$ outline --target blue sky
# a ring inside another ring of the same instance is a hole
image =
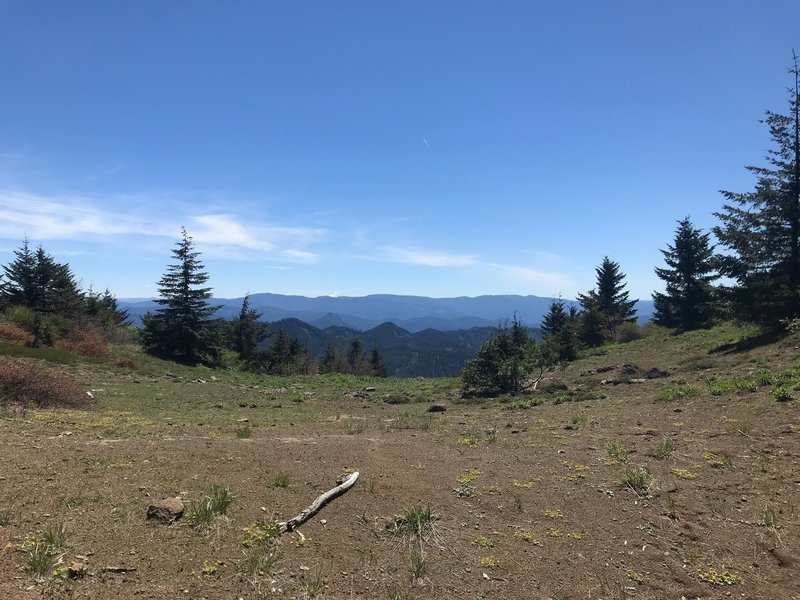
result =
[[[793,0],[434,2],[160,2],[0,0],[0,263],[7,265],[25,235],[71,267],[86,287],[109,288],[120,297],[152,296],[183,224],[198,243],[217,297],[238,297],[248,291],[310,295],[418,294],[438,297],[508,293],[571,297],[594,286],[594,269],[606,254],[620,263],[633,297],[647,298],[660,284],[653,271],[680,218],[690,215],[697,226],[709,229],[722,202],[718,189],[750,190],[754,180],[743,166],[762,163],[771,142],[760,120],[765,110],[786,111],[792,47],[799,49],[800,3]]]

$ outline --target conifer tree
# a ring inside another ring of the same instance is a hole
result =
[[[388,368],[383,359],[377,346],[378,345],[373,345],[371,352],[370,363],[372,374],[378,377],[388,377]]]
[[[577,332],[578,314],[577,309],[573,306],[567,311],[561,299],[552,301],[548,313],[544,316],[541,326],[546,351],[551,362],[571,361],[576,359],[580,345]]]
[[[84,307],[81,321],[85,324],[89,324],[99,327],[107,332],[111,332],[117,328],[128,324],[129,315],[127,310],[119,308],[116,297],[107,289],[101,294],[93,292],[91,286],[84,297]]]
[[[36,293],[34,277],[36,264],[34,251],[30,248],[27,236],[19,249],[14,251],[15,259],[9,264],[3,267],[5,280],[0,288],[0,293],[5,304],[33,308],[35,304]]]
[[[346,363],[337,349],[333,345],[328,345],[319,363],[319,371],[322,373],[338,373],[345,372],[346,368]]]
[[[252,360],[257,357],[260,343],[264,341],[267,337],[267,324],[261,321],[262,314],[250,307],[249,298],[249,294],[246,294],[243,300],[241,309],[239,314],[232,324],[232,349],[238,353],[243,360]]]
[[[358,337],[355,337],[350,340],[346,354],[346,361],[349,373],[360,375],[365,374],[369,369],[365,353],[364,353],[362,340]]]
[[[526,381],[537,366],[543,370],[545,360],[534,340],[530,339],[527,330],[515,316],[511,327],[501,326],[496,334],[482,345],[476,358],[466,363],[462,376],[464,396],[498,394],[515,394],[521,392]]]
[[[43,314],[55,314],[74,319],[79,316],[83,308],[84,296],[80,290],[68,264],[59,263],[40,246],[34,251],[30,247],[26,237],[21,247],[15,251],[15,260],[3,267],[5,280],[0,290],[5,304],[27,307]]]
[[[653,319],[657,324],[685,331],[710,326],[713,309],[713,289],[711,282],[718,277],[714,272],[713,259],[713,247],[709,243],[709,235],[694,227],[688,217],[678,221],[674,243],[661,250],[668,268],[655,268],[656,273],[666,284],[665,293],[653,293],[655,313]]]
[[[634,306],[637,300],[629,300],[629,293],[625,290],[624,275],[620,270],[620,265],[605,256],[600,266],[596,270],[596,288],[585,294],[579,295],[578,299],[584,310],[584,315],[582,319],[582,339],[587,345],[595,346],[611,339],[618,328],[623,322],[636,320],[636,312]]]
[[[789,88],[789,110],[787,115],[767,111],[763,122],[768,126],[774,146],[768,153],[766,166],[747,166],[747,170],[756,175],[757,181],[754,191],[741,193],[721,191],[728,202],[716,215],[722,223],[712,229],[720,243],[733,252],[718,257],[721,274],[734,279],[739,285],[725,289],[735,311],[740,316],[773,325],[785,318],[797,318],[800,313],[800,73],[796,54],[791,72],[793,87]]]
[[[209,278],[188,233],[182,227],[181,238],[172,251],[175,263],[168,266],[158,285],[160,298],[155,301],[162,306],[154,314],[148,312],[143,318],[144,327],[141,340],[146,351],[155,355],[191,364],[213,360],[218,356],[219,346],[210,325],[212,316],[218,308],[207,303],[211,296],[211,288],[202,287]]]

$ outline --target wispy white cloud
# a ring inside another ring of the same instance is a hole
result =
[[[8,239],[18,239],[25,235],[33,239],[47,240],[80,239],[89,236],[101,236],[105,237],[132,234],[155,235],[169,235],[167,228],[157,222],[147,222],[134,216],[99,209],[80,199],[65,197],[45,197],[13,191],[0,191],[0,237]]]
[[[496,270],[506,279],[519,283],[523,283],[530,286],[533,294],[545,295],[563,293],[569,294],[574,292],[575,287],[575,283],[568,277],[560,273],[540,270],[524,267],[492,263],[486,264]]]
[[[470,266],[477,263],[477,255],[458,254],[414,248],[406,248],[395,246],[386,246],[382,248],[384,258],[392,262],[402,263],[435,267]]]
[[[33,240],[71,240],[84,242],[89,238],[94,240],[133,236],[139,243],[155,237],[175,239],[184,223],[200,249],[215,256],[236,260],[276,260],[292,262],[312,262],[318,258],[309,247],[322,242],[328,233],[324,229],[301,226],[278,226],[253,220],[246,221],[231,213],[188,214],[179,202],[172,206],[163,199],[159,210],[153,210],[153,198],[115,198],[102,205],[97,201],[80,197],[41,196],[14,191],[0,190],[0,239],[20,240],[24,235]]]
[[[232,215],[224,214],[194,216],[191,221],[197,226],[191,228],[191,235],[198,243],[202,244],[228,246],[237,246],[267,252],[274,250],[275,244],[251,229],[236,221]]]

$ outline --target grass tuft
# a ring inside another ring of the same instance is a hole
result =
[[[654,482],[652,477],[646,467],[639,465],[630,465],[626,468],[621,480],[617,483],[625,489],[629,489],[639,495],[647,495],[654,487]]]
[[[390,534],[395,535],[421,538],[432,530],[433,524],[437,517],[433,512],[430,505],[416,505],[406,510],[405,514],[393,517],[386,525],[386,529]]]
[[[658,446],[655,451],[655,456],[660,459],[665,459],[671,456],[675,448],[675,444],[673,439],[668,436],[663,436]]]
[[[214,520],[225,514],[230,504],[235,500],[235,496],[228,486],[215,485],[211,486],[202,499],[191,504],[188,512],[187,519],[191,526],[199,528],[208,528]]]
[[[630,461],[629,451],[620,444],[616,442],[610,442],[607,446],[607,452],[610,458],[617,463],[626,464]]]

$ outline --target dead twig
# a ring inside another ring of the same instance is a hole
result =
[[[294,531],[298,527],[310,519],[322,509],[326,505],[334,499],[342,495],[351,489],[354,485],[359,476],[359,472],[354,472],[342,481],[337,482],[337,486],[321,495],[308,507],[302,511],[295,517],[285,522],[278,523],[281,533]]]

